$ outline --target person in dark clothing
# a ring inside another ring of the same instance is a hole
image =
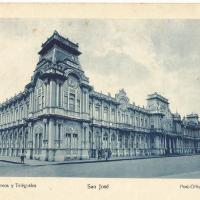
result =
[[[23,150],[22,151],[22,152],[20,156],[21,164],[24,164],[25,156],[25,154]]]
[[[98,149],[98,161],[101,157],[101,151],[102,150]]]
[[[109,148],[108,150],[108,158],[111,158],[112,154],[111,150]]]
[[[104,153],[104,155],[107,162],[108,159],[108,149],[106,149]]]

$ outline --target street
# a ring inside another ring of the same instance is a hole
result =
[[[200,178],[200,154],[195,156],[170,157],[158,158],[131,160],[113,161],[88,163],[70,164],[45,165],[41,166],[37,165],[33,166],[6,162],[0,162],[0,176],[3,177],[61,177],[83,177],[122,178]]]

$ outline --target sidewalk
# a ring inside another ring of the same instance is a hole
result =
[[[129,160],[147,159],[152,158],[157,158],[172,157],[189,156],[196,156],[199,154],[194,154],[190,155],[181,155],[157,156],[150,156],[146,157],[142,156],[126,157],[116,157],[108,159],[107,161],[104,159],[96,160],[98,159],[81,160],[77,160],[59,161],[47,161],[35,160],[25,159],[25,166],[39,166],[54,165],[71,164],[91,163],[102,162],[118,161]],[[14,164],[21,164],[20,161],[20,157],[14,157],[4,156],[0,156],[0,161],[2,162],[6,162]]]

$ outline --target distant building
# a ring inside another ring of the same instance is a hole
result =
[[[177,154],[194,154],[200,152],[200,125],[197,114],[191,114],[182,119],[178,113],[171,113],[168,100],[162,96],[156,93],[147,96],[147,108],[139,107],[130,103],[125,91],[122,88],[114,97],[96,92],[90,84],[79,62],[79,45],[74,43],[55,32],[42,46],[42,48],[39,52],[39,61],[30,82],[25,87],[24,91],[10,99],[0,105],[0,155],[18,156],[23,150],[28,158],[52,161],[62,161],[70,159],[85,159],[103,157],[107,150],[112,157],[126,157]]]

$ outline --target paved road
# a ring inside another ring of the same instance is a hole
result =
[[[40,166],[31,166],[1,162],[0,163],[0,176],[5,177],[13,176],[16,177],[54,177],[97,177],[120,178],[200,178],[200,155],[196,156],[171,157],[161,158],[147,159],[135,160],[115,161],[109,162],[93,163],[71,164],[54,165]]]

